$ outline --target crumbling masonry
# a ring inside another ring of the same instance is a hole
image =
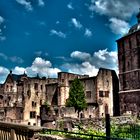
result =
[[[38,75],[35,77],[29,77],[24,73],[23,75],[19,75],[13,74],[11,70],[4,83],[0,85],[0,119],[5,121],[9,121],[27,124],[34,125],[39,125],[40,121],[40,109],[41,105],[43,105],[47,102],[54,110],[56,116],[61,117],[61,116],[66,117],[70,116],[75,112],[71,112],[68,116],[68,112],[64,112],[61,110],[65,109],[65,104],[66,100],[69,96],[70,83],[73,79],[78,78],[80,79],[84,87],[86,99],[88,105],[87,109],[83,112],[85,118],[92,117],[104,117],[106,113],[109,113],[111,116],[119,114],[119,109],[118,92],[119,88],[118,79],[115,71],[107,69],[100,68],[98,74],[94,77],[90,77],[87,75],[80,75],[64,72],[58,73],[58,78],[48,78],[42,77],[41,79]]]

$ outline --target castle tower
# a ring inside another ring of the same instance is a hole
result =
[[[120,93],[120,108],[121,114],[127,114],[140,115],[140,11],[137,16],[137,19],[138,23],[131,27],[126,35],[121,38],[117,40],[118,50],[119,69],[120,88],[119,95]]]

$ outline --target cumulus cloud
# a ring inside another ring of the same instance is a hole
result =
[[[128,1],[124,0],[91,0],[91,4],[89,6],[89,10],[94,11],[102,15],[106,15],[110,17],[119,17],[117,18],[125,20],[128,19],[135,13],[137,13],[140,6],[140,1],[138,0],[133,0],[133,5],[131,0],[126,0]]]
[[[84,35],[87,37],[91,37],[92,35],[92,31],[87,28],[86,27]]]
[[[17,66],[12,70],[14,74],[22,74],[27,71],[26,70],[26,69],[22,67]]]
[[[57,73],[60,72],[61,72],[61,70],[57,68],[53,68],[52,65],[52,63],[51,62],[40,57],[36,57],[32,63],[32,65],[28,67],[21,67],[17,66],[12,69],[13,73],[18,74],[23,74],[25,72],[27,75],[32,77],[33,76],[37,76],[35,75],[39,74],[39,76],[44,77],[42,76],[49,77],[57,77]],[[0,66],[0,83],[3,83],[5,80],[8,73],[9,75],[9,70],[7,68]]]
[[[49,77],[47,76],[52,77],[56,77],[58,72],[60,72],[60,69],[56,68],[53,68],[51,62],[47,60],[40,58],[42,57],[37,57],[33,62],[31,67],[27,67],[26,70],[27,74],[32,75],[36,74],[37,72],[40,76],[44,76]]]
[[[86,60],[90,58],[91,56],[89,53],[77,51],[73,51],[75,52],[72,52],[70,56],[73,58],[76,58],[82,60]]]
[[[125,34],[128,30],[129,26],[130,26],[128,22],[132,15],[137,13],[139,9],[140,5],[140,1],[138,0],[133,0],[133,5],[131,0],[99,0],[91,0],[91,2],[89,6],[89,9],[90,11],[98,13],[98,14],[107,16],[109,19],[109,26],[113,33],[118,34]]]
[[[72,18],[71,21],[74,26],[74,27],[79,29],[82,28],[82,24],[75,18]]]
[[[69,9],[73,10],[74,9],[72,5],[72,3],[68,3],[67,6]]]
[[[67,71],[72,73],[83,74],[81,75],[86,74],[90,76],[96,76],[99,69],[100,68],[106,68],[115,70],[118,74],[118,71],[117,52],[113,51],[109,51],[107,49],[101,50],[95,52],[91,55],[90,53],[85,52],[75,51],[70,54],[72,61],[67,62],[60,67],[63,68]],[[28,76],[36,76],[37,72],[42,78],[42,76],[51,77],[57,77],[57,73],[61,71],[59,68],[54,68],[49,60],[44,59],[40,57],[36,57],[32,63],[31,66],[25,67],[26,68],[17,66],[16,67],[12,69],[13,73],[19,74],[23,74],[25,71]],[[9,70],[8,69],[1,66],[0,67],[0,82],[3,82],[9,72]],[[78,59],[81,61],[77,61]],[[76,62],[75,60],[76,59]]]
[[[30,1],[22,0],[16,0],[16,2],[24,6],[28,11],[32,11],[33,9],[33,8]]]
[[[84,74],[91,76],[93,76],[97,75],[98,69],[93,65],[89,63],[91,62],[83,62],[80,64],[68,64],[68,63],[64,65],[68,70],[68,72],[72,73],[81,74],[83,75]]]
[[[50,32],[50,35],[55,35],[62,38],[66,38],[66,34],[62,33],[64,32],[54,30],[53,28]]]
[[[113,33],[118,34],[126,34],[128,31],[130,27],[130,25],[125,21],[120,19],[114,18],[110,18],[109,20],[110,24],[111,25],[109,25],[112,30]]]
[[[69,72],[81,74],[87,74],[91,76],[95,76],[97,74],[98,70],[98,69],[102,67],[103,68],[113,69],[114,70],[118,73],[118,71],[117,64],[118,66],[117,52],[113,51],[109,51],[106,49],[102,50],[100,50],[96,52],[94,52],[92,56],[91,54],[84,52],[76,51],[71,53],[71,58],[76,59],[82,60],[82,62],[78,63],[80,62],[71,63],[67,63],[62,66],[63,67],[69,71]]]

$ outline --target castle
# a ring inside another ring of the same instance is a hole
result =
[[[120,110],[121,114],[125,114],[140,115],[140,73],[140,11],[137,16],[138,23],[130,28],[128,33],[117,41],[118,47],[118,51],[119,69],[119,73],[120,89],[119,93],[120,99]]]
[[[62,115],[60,112],[61,108],[65,108],[65,104],[66,100],[69,96],[70,84],[74,78],[79,78],[83,85],[86,99],[88,106],[83,115],[87,118],[92,117],[104,117],[106,113],[109,113],[111,116],[118,115],[119,111],[119,105],[118,96],[119,84],[117,76],[114,70],[105,69],[100,67],[98,74],[94,77],[90,77],[87,75],[80,75],[64,72],[58,72],[58,78],[48,78],[42,77],[41,79],[38,75],[35,77],[30,77],[25,74],[19,75],[13,74],[11,70],[4,83],[0,85],[0,120],[10,121],[15,122],[33,125],[38,125],[40,120],[40,107],[47,102],[55,110],[58,117]],[[64,112],[63,117],[68,116],[68,112]]]

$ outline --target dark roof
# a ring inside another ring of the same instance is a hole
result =
[[[129,30],[128,34],[130,34],[139,30],[140,30],[140,23],[133,25]]]
[[[12,74],[11,77],[12,77],[14,81],[20,80],[21,77],[25,75],[21,74],[23,75]]]

